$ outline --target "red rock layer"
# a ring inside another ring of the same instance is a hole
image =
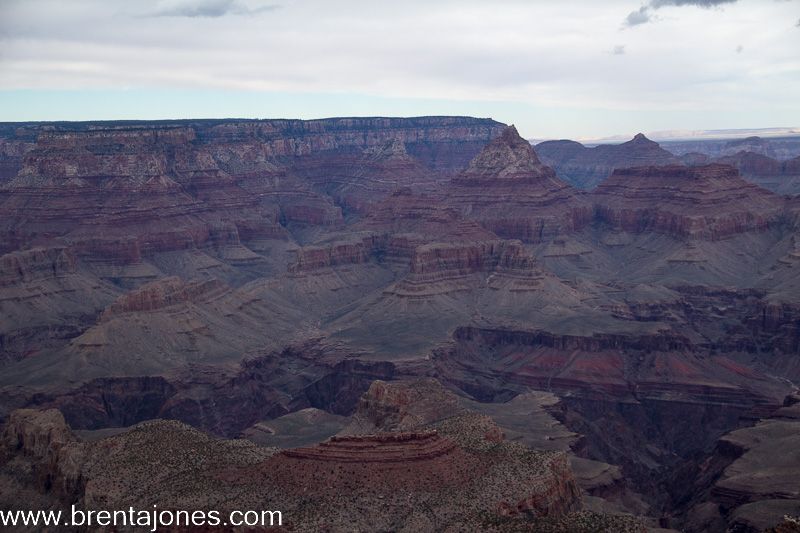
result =
[[[421,431],[415,432],[385,433],[374,435],[335,436],[317,446],[308,448],[296,448],[282,452],[286,457],[304,460],[324,461],[330,463],[390,463],[424,461],[438,458],[452,452],[456,446],[452,441],[441,437],[434,431]]]
[[[714,164],[700,167],[666,166],[619,169],[596,189],[592,196],[597,217],[615,228],[635,233],[651,231],[679,236],[714,240],[739,233],[764,230],[777,221],[784,207],[783,199],[742,179],[734,167]]]
[[[216,279],[186,282],[177,277],[167,277],[143,285],[121,296],[103,312],[101,319],[106,319],[119,314],[129,312],[145,312],[159,309],[180,303],[194,301],[201,298],[210,298],[224,292],[227,288],[223,283]]]
[[[537,267],[534,258],[524,250],[521,242],[516,241],[495,240],[453,244],[437,243],[427,244],[416,247],[411,258],[409,275],[387,292],[404,297],[426,297],[431,295],[470,289],[473,285],[468,280],[472,274],[492,274],[496,277],[511,278],[519,285],[518,290],[524,286],[536,287],[544,276],[543,272]]]
[[[418,247],[412,259],[410,272],[424,277],[428,275],[436,276],[452,272],[458,275],[491,271],[497,268],[516,269],[525,270],[534,268],[535,264],[534,258],[526,253],[520,241],[495,240],[486,242],[477,242],[469,244],[431,244]]]
[[[289,492],[307,492],[310,484],[315,487],[314,492],[346,491],[373,490],[380,492],[393,490],[412,491],[435,491],[450,488],[461,491],[479,479],[497,458],[490,457],[481,461],[479,457],[466,452],[450,440],[440,436],[435,432],[426,431],[359,436],[337,437],[315,447],[287,450],[267,461],[264,466],[271,477]],[[564,454],[554,454],[545,460],[545,464],[537,466],[538,473],[520,472],[522,476],[528,476],[528,494],[520,494],[520,499],[495,502],[495,511],[502,516],[531,511],[536,516],[561,516],[574,509],[578,493]]]
[[[180,128],[168,130],[61,132],[41,132],[36,148],[27,155],[20,174],[0,189],[0,210],[3,222],[0,229],[10,247],[26,246],[41,240],[57,237],[72,245],[78,254],[108,262],[137,262],[143,254],[202,246],[208,241],[213,229],[225,219],[248,226],[269,227],[254,202],[241,191],[229,185],[209,158],[192,150],[195,135],[191,129]],[[215,182],[218,192],[216,201],[203,192],[203,183]]]
[[[701,350],[679,335],[668,333],[633,335],[596,334],[592,336],[561,335],[543,331],[516,331],[501,329],[462,327],[454,332],[455,346],[438,352],[437,358],[451,376],[462,374],[466,376],[482,375],[500,378],[506,383],[542,390],[558,391],[598,399],[644,399],[677,401],[693,403],[727,405],[746,408],[774,403],[775,389],[767,387],[767,377],[745,368],[724,357],[708,358],[695,355]]]
[[[520,137],[512,125],[482,150],[465,171],[453,179],[445,191],[447,205],[457,209],[463,216],[476,221],[500,237],[520,239],[527,242],[540,242],[563,232],[570,232],[588,223],[591,214],[588,203],[569,186],[557,179],[552,169],[541,164],[529,142]]]

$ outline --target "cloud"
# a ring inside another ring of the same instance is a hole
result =
[[[648,12],[657,20],[619,35],[623,16],[651,0],[578,0],[585,16],[576,18],[573,3],[503,0],[504,10],[482,0],[405,0],[401,2],[366,2],[362,0],[242,0],[195,3],[202,11],[177,0],[0,0],[0,120],[25,115],[49,118],[35,103],[13,95],[39,90],[52,110],[62,101],[63,112],[49,117],[103,118],[102,111],[92,108],[92,91],[144,91],[151,96],[135,105],[120,105],[120,112],[135,116],[319,116],[399,113],[392,107],[398,99],[428,103],[408,105],[417,114],[463,113],[521,122],[524,114],[532,131],[563,135],[613,132],[624,116],[644,130],[729,125],[800,123],[796,94],[800,94],[800,69],[791,39],[799,35],[797,2],[740,1],[733,16],[716,17],[717,13],[696,7],[666,7]],[[48,91],[89,91],[84,111]],[[282,4],[283,8],[251,17],[237,13],[269,4]],[[174,91],[181,106],[172,110],[157,91]],[[562,109],[576,117],[571,126],[561,120]],[[531,20],[547,20],[535,33],[530,31]],[[639,123],[647,112],[660,123]],[[625,45],[625,55],[613,55],[615,46]],[[736,54],[737,45],[746,43],[746,53]],[[791,37],[774,29],[793,28]],[[604,120],[582,119],[594,112]],[[173,16],[151,15],[172,10]]]
[[[148,16],[159,17],[187,17],[194,18],[198,17],[213,18],[217,18],[229,15],[251,15],[274,10],[281,6],[275,4],[263,5],[252,8],[235,0],[205,0],[195,1],[179,0],[177,1],[162,2],[162,7]]]
[[[707,9],[725,4],[730,4],[735,3],[739,0],[649,0],[649,2],[643,5],[637,10],[630,13],[623,22],[624,26],[631,27],[654,21],[656,17],[653,15],[653,11],[657,10],[663,7],[673,6],[677,7],[686,6],[693,6]]]
[[[740,54],[743,52],[744,48],[741,44],[736,47],[736,51],[739,55]]]
[[[612,55],[622,55],[626,54],[625,45],[617,45],[613,47],[612,51]]]
[[[795,26],[798,27],[800,27],[800,20],[799,18]]]
[[[646,23],[651,21],[651,16],[649,12],[649,8],[646,6],[642,6],[639,10],[631,12],[625,19],[625,26],[633,26]]]
[[[650,5],[653,9],[658,9],[665,6],[694,6],[708,8],[724,4],[735,3],[739,0],[651,0]]]

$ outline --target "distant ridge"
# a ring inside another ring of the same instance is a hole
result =
[[[753,136],[768,137],[784,137],[800,135],[800,127],[776,127],[770,128],[724,129],[696,130],[660,130],[646,133],[647,138],[656,141],[714,140],[739,139]],[[612,136],[595,138],[580,138],[574,139],[588,146],[603,144],[615,144],[629,140],[632,134],[620,134]],[[528,140],[535,145],[548,140],[559,140],[554,138],[537,138]]]

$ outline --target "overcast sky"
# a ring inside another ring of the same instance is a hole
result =
[[[137,0],[0,0],[0,120],[76,120],[129,118],[252,117],[403,116],[433,114],[487,116],[516,125],[527,138],[587,138],[644,131],[800,126],[800,0],[452,0]]]

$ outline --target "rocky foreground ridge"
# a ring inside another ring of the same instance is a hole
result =
[[[28,494],[28,504],[56,508],[73,503],[86,508],[148,508],[154,503],[165,509],[281,509],[284,527],[293,531],[396,529],[422,531],[488,530],[585,531],[645,531],[644,523],[633,516],[582,510],[583,500],[565,452],[532,449],[506,440],[503,432],[491,418],[468,409],[444,410],[440,418],[417,406],[434,401],[429,392],[455,406],[460,400],[430,382],[390,385],[374,383],[354,419],[359,425],[374,424],[375,433],[352,434],[352,426],[314,446],[278,450],[239,440],[229,441],[212,438],[182,423],[160,420],[142,423],[110,436],[73,434],[58,411],[15,410],[5,424],[0,443],[0,498],[4,505],[20,505],[15,495]],[[393,432],[368,406],[381,396],[384,407],[404,410],[407,424],[415,416],[414,429]],[[401,399],[407,395],[417,396],[417,404],[409,405]]]

